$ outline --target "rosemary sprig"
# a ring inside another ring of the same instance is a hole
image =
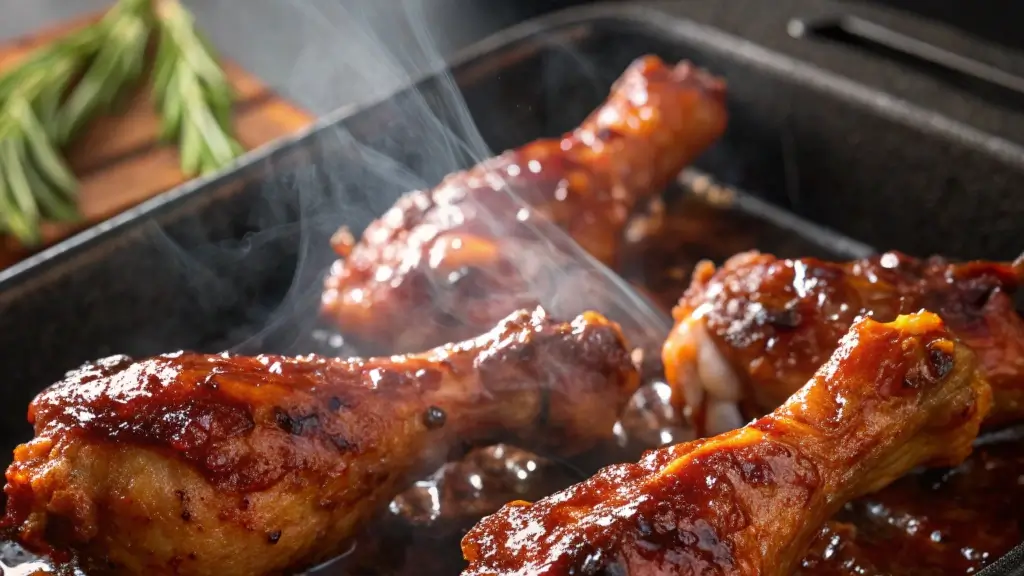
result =
[[[243,150],[231,135],[230,119],[232,91],[209,46],[195,28],[193,18],[177,0],[159,0],[155,11],[153,0],[120,0],[99,22],[76,31],[34,52],[17,66],[0,73],[0,232],[10,233],[27,246],[39,242],[41,220],[78,220],[77,183],[60,152],[97,115],[111,111],[127,88],[136,83],[143,73],[148,40],[153,31],[161,33],[154,76],[154,95],[162,120],[162,136],[180,141],[183,171],[190,176],[218,168],[232,161]]]
[[[75,201],[76,182],[48,136],[47,129],[39,120],[29,101],[19,94],[6,101],[0,121],[0,224],[3,230],[13,234],[23,243],[31,244],[39,241],[39,223],[41,219],[72,221],[79,217]]]
[[[79,217],[76,201],[77,183],[59,152],[96,114],[111,108],[120,92],[140,77],[152,15],[148,0],[122,0],[97,23],[77,31],[37,51],[19,65],[0,76],[0,228],[29,245],[39,242],[41,220],[73,221]]]
[[[0,77],[0,230],[13,234],[24,244],[33,244],[39,241],[39,223],[42,218],[58,220],[74,220],[78,214],[75,202],[76,184],[58,150],[54,140],[59,127],[56,120],[63,94],[71,77],[78,73],[87,62],[88,54],[97,49],[101,40],[99,28],[88,27],[35,53],[18,66]]]
[[[143,72],[146,48],[151,26],[152,12],[150,0],[122,0],[97,24],[100,41],[92,53],[88,54],[89,66],[60,108],[57,118],[55,139],[60,145],[69,142],[86,123],[100,113],[109,112],[127,87],[135,83]]]
[[[210,45],[195,28],[193,17],[176,1],[164,1],[157,6],[157,22],[160,32],[160,37],[155,66],[153,91],[156,104],[162,116],[161,133],[162,139],[179,141],[182,171],[189,176],[216,170],[228,164],[243,152],[243,148],[231,135],[231,111],[233,96],[231,88],[224,73],[218,65]]]

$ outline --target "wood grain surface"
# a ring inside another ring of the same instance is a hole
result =
[[[116,115],[98,119],[67,149],[67,158],[79,182],[79,207],[84,220],[75,224],[43,224],[44,244],[26,249],[10,236],[0,239],[0,268],[6,267],[43,248],[185,182],[187,178],[180,171],[176,146],[158,140],[158,118],[153,108],[147,83],[143,82],[135,93],[126,99]],[[236,94],[235,121],[236,137],[246,149],[253,149],[309,125],[314,119],[310,114],[278,96],[259,80],[229,60],[222,63]],[[34,49],[62,35],[96,20],[99,16],[93,15],[74,20],[29,36],[0,45],[0,70],[13,65]]]

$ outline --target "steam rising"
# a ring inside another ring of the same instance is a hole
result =
[[[281,302],[256,305],[242,324],[262,324],[261,330],[241,329],[224,344],[239,352],[329,353],[348,356],[357,353],[318,321],[317,306],[323,276],[333,259],[328,239],[339,226],[348,225],[357,236],[365,225],[385,212],[401,193],[435,186],[446,175],[494,155],[478,129],[452,75],[444,71],[428,92],[413,89],[402,93],[372,116],[389,119],[386,125],[370,126],[360,117],[322,132],[316,165],[281,166],[262,192],[262,203],[252,208],[251,232],[241,241],[204,238],[200,225],[186,248],[168,236],[162,250],[189,275],[200,308],[219,309],[242,288],[219,277],[224,266],[268,266],[260,261],[270,248],[297,255],[294,271],[278,260],[275,273],[292,275],[292,282]],[[269,33],[260,35],[246,25],[246,13],[269,10],[302,32],[303,45],[280,46],[280,52],[293,55],[292,74],[277,88],[313,109],[323,109],[340,99],[378,100],[415,81],[423,72],[443,70],[443,59],[426,23],[431,16],[417,0],[388,4],[391,8],[355,3],[353,9],[338,1],[291,0],[288,7],[244,4],[239,0],[224,0],[204,6],[197,2],[198,17],[216,27],[216,19],[235,19],[231,28],[252,37],[242,42],[283,43],[290,40]],[[492,174],[498,183],[495,194],[506,198],[474,206],[477,220],[485,224],[493,237],[504,238],[516,227],[518,236],[506,255],[528,282],[527,293],[556,317],[566,319],[586,309],[596,309],[622,324],[632,342],[656,345],[671,326],[667,318],[577,245],[560,229],[537,216],[522,221],[530,206],[501,184],[501,174]],[[373,30],[389,10],[400,11],[410,35],[379,37]],[[463,312],[446,282],[434,282],[434,306],[456,317]],[[246,63],[246,53],[229,55],[258,70],[260,62]],[[344,38],[344,49],[331,52],[323,47],[337,46],[336,38]],[[279,52],[264,47],[257,52],[265,55]],[[607,89],[595,80],[595,93]],[[578,58],[584,68],[595,65]]]
[[[328,240],[341,224],[358,233],[371,221],[384,213],[401,193],[434,186],[447,174],[493,156],[494,152],[477,128],[453,77],[445,71],[428,94],[414,88],[381,105],[371,119],[359,116],[318,133],[313,145],[279,155],[278,166],[247,169],[248,186],[259,188],[254,201],[231,209],[246,215],[242,229],[225,237],[210,230],[224,230],[223,208],[178,219],[174,233],[163,230],[160,220],[149,223],[155,258],[184,279],[180,284],[193,305],[194,319],[174,318],[177,336],[226,310],[247,302],[223,341],[209,346],[246,353],[272,352],[296,354],[315,352],[345,356],[359,353],[319,319],[318,308],[323,277],[334,258]],[[339,100],[364,103],[381,99],[427,72],[441,70],[443,59],[426,24],[429,17],[420,1],[353,3],[357,11],[336,0],[196,0],[190,3],[202,25],[236,37],[216,38],[218,45],[242,47],[226,54],[252,70],[290,69],[294,71],[274,87],[316,112],[332,110]],[[508,257],[531,284],[525,289],[555,317],[565,319],[592,308],[621,323],[632,343],[658,346],[670,327],[669,320],[621,279],[581,249],[563,231],[541,218],[520,218],[529,206],[499,182],[494,192],[505,200],[476,206],[477,216],[498,239],[516,226],[518,238]],[[408,37],[379,37],[372,31],[383,10],[400,9],[411,33]],[[256,28],[251,14],[271,14],[301,31],[300,36]],[[445,296],[445,285],[435,284],[435,304],[457,316],[460,304]],[[135,343],[137,349],[163,351],[178,344],[166,333],[157,342]],[[285,287],[277,292],[250,278],[278,277]],[[345,51],[325,51],[334,37],[345,38]],[[232,203],[231,189],[208,201]],[[6,571],[13,575],[32,568],[31,562]],[[238,269],[252,270],[253,274],[226,273]],[[196,341],[204,341],[206,334],[189,334]],[[578,58],[582,70],[594,64]],[[595,93],[607,88],[595,80]],[[340,118],[353,106],[334,114]],[[531,233],[522,239],[523,226]],[[15,564],[23,559],[4,557]],[[384,117],[389,121],[369,126]]]

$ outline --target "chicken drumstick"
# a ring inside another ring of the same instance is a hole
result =
[[[539,296],[550,296],[566,255],[541,244],[534,232],[538,219],[558,224],[589,253],[609,266],[616,260],[620,235],[636,203],[661,191],[681,169],[713,143],[725,129],[724,82],[686,62],[670,67],[652,55],[635,61],[615,84],[607,101],[573,132],[558,138],[539,140],[447,177],[433,190],[417,190],[402,197],[383,217],[370,225],[358,242],[343,230],[333,242],[341,258],[331,269],[322,297],[322,309],[351,337],[401,352],[476,334],[512,310],[537,305]]]
[[[29,549],[58,556],[76,553],[86,566],[103,572],[232,575],[276,574],[298,569],[336,553],[355,529],[406,487],[409,477],[437,466],[449,449],[464,441],[490,441],[508,434],[528,445],[580,450],[611,434],[618,413],[639,382],[618,327],[592,312],[560,325],[539,310],[512,314],[489,333],[466,342],[404,357],[341,360],[307,357],[204,355],[178,352],[138,362],[116,357],[82,368],[39,395],[29,407],[37,438],[17,448],[7,475],[5,523]]]
[[[920,464],[952,465],[966,458],[991,400],[989,387],[976,370],[977,360],[970,350],[954,341],[937,315],[924,312],[883,324],[865,318],[854,324],[831,358],[801,390],[775,412],[742,428],[719,436],[648,452],[639,463],[609,466],[587,481],[534,503],[513,502],[475,526],[463,540],[463,552],[470,565],[463,576],[552,576],[576,574],[759,574],[765,576],[791,574],[821,526],[848,500],[878,489]]]
[[[788,260],[754,252],[734,255],[717,271],[709,261],[697,266],[690,286],[673,312],[677,324],[662,348],[667,380],[673,388],[673,402],[689,414],[699,433],[712,435],[741,426],[749,418],[765,414],[783,403],[827,359],[856,317],[866,314],[879,321],[889,321],[898,315],[928,309],[940,315],[953,333],[979,355],[983,371],[994,391],[994,409],[985,425],[996,425],[1024,417],[1024,321],[1015,310],[1012,294],[1024,280],[1024,266],[981,261],[955,264],[938,257],[922,260],[894,252],[846,263],[833,263],[810,258]]]

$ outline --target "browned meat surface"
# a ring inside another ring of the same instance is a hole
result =
[[[355,531],[420,474],[436,468],[454,446],[509,437],[530,446],[574,452],[610,437],[617,415],[639,382],[618,327],[592,312],[560,325],[539,310],[516,312],[482,337],[419,354],[376,359],[170,354],[138,362],[118,356],[81,368],[39,395],[30,406],[29,418],[35,427],[36,439],[17,448],[7,475],[5,522],[28,548],[63,556],[76,552],[89,569],[100,572],[247,575],[288,572],[335,554]]]
[[[722,435],[649,452],[639,463],[610,466],[586,481],[532,504],[515,501],[482,521],[463,539],[463,552],[469,564],[464,576],[604,574],[745,574],[784,575],[792,573],[824,523],[848,500],[881,488],[918,465],[954,465],[967,456],[991,400],[989,388],[977,370],[977,359],[969,349],[956,343],[935,314],[919,312],[885,324],[866,319],[856,322],[829,361],[783,407],[745,427]]]
[[[718,271],[709,262],[698,265],[689,288],[674,311],[676,325],[663,348],[663,362],[677,402],[687,410],[698,429],[711,434],[741,426],[748,418],[764,414],[783,403],[830,355],[854,319],[865,314],[879,321],[890,321],[898,315],[925,309],[939,313],[954,334],[979,355],[982,368],[994,391],[994,406],[987,424],[996,425],[1019,419],[1024,413],[1024,319],[1015,311],[1012,295],[1024,277],[1024,266],[989,262],[952,263],[938,257],[922,260],[892,252],[865,260],[837,264],[810,258],[789,260],[749,251],[732,257]]]
[[[1020,480],[1024,475],[1024,456],[1020,449],[1024,427],[985,436],[964,463],[952,469],[936,468],[909,473],[884,489],[851,502],[819,532],[795,573],[804,576],[872,576],[890,574],[909,576],[962,575],[976,573],[1024,540],[1024,510]],[[354,574],[366,576],[411,576],[456,574],[465,567],[457,548],[462,535],[479,519],[472,514],[495,513],[505,502],[515,499],[538,499],[571,484],[576,471],[505,446],[476,450],[462,461],[447,464],[441,472],[399,497],[387,518],[369,528],[366,540],[360,540],[350,560],[315,576]]]
[[[347,233],[338,234],[335,247],[341,257],[327,278],[322,300],[324,313],[335,320],[347,335],[400,352],[478,332],[512,310],[530,306],[555,294],[569,264],[565,253],[544,242],[535,230],[546,221],[562,228],[583,248],[603,263],[613,264],[618,257],[621,233],[637,202],[661,192],[674,176],[719,137],[727,124],[723,82],[686,62],[670,67],[652,55],[637,60],[615,84],[607,101],[574,131],[559,138],[539,140],[486,161],[466,171],[450,175],[434,189],[414,191],[401,198],[383,217],[371,224],[358,241]],[[564,287],[570,299],[579,295]]]

